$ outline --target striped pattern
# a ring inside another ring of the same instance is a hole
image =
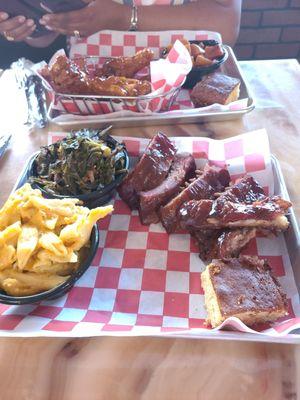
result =
[[[112,0],[120,4],[128,5],[132,5],[134,4],[138,6],[142,6],[161,5],[179,5],[186,4],[197,0]]]

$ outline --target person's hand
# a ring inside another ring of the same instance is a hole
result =
[[[27,19],[23,16],[19,16],[10,18],[8,14],[0,11],[0,34],[5,37],[9,41],[23,41],[27,39],[33,33],[36,28],[35,22],[31,19]]]
[[[99,2],[89,0],[89,4],[85,7],[79,10],[61,13],[53,14],[47,14],[43,16],[39,22],[42,25],[46,26],[48,30],[57,32],[61,34],[67,35],[76,36],[76,33],[83,37],[89,36],[99,30],[99,20],[101,19],[99,7]]]
[[[79,10],[62,13],[52,14],[46,14],[40,19],[40,24],[46,26],[47,29],[65,35],[85,37],[89,36],[103,29],[122,29],[122,27],[118,25],[119,20],[125,19],[129,26],[131,8],[127,6],[123,6],[110,0],[83,0],[89,5]]]

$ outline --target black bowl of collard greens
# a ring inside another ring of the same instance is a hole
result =
[[[47,146],[42,147],[40,151],[34,159],[29,167],[29,182],[35,187],[39,188],[47,198],[62,198],[71,197],[80,199],[86,207],[93,208],[105,204],[111,199],[117,187],[122,181],[127,174],[129,166],[129,158],[124,144],[117,141],[111,136],[107,134],[108,128],[102,131],[89,129],[83,129],[78,131],[74,131],[65,138],[57,142]]]

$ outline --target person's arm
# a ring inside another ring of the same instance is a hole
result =
[[[222,35],[224,42],[233,45],[237,37],[239,29],[241,5],[241,0],[199,0],[196,2],[190,3],[180,6],[139,6],[138,9],[139,30],[144,31],[167,30],[183,29],[190,30],[208,30],[219,31]],[[131,7],[127,5],[121,5],[110,0],[94,0],[84,9],[67,13],[57,14],[48,14],[43,17],[41,22],[51,30],[64,34],[70,35],[74,35],[74,31],[79,31],[81,36],[88,36],[100,30],[106,29],[119,30],[126,30],[129,28],[131,13]]]
[[[225,43],[232,45],[234,44],[238,36],[240,24],[241,0],[200,0],[181,6],[163,6],[139,7],[139,22],[143,30],[171,30],[175,29],[190,30],[208,30],[220,32]]]
[[[79,10],[62,13],[50,14],[45,15],[39,20],[40,24],[45,26],[49,31],[53,31],[61,34],[70,36],[74,35],[76,31],[79,32],[81,37],[86,37],[98,31],[107,29],[116,30],[127,30],[130,24],[131,10],[131,6],[127,5],[121,5],[113,2],[113,0],[85,0],[90,2],[87,6]]]

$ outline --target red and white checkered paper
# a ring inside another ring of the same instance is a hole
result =
[[[169,103],[174,96],[174,92],[169,92],[173,89],[180,88],[184,82],[185,78],[192,68],[192,63],[190,55],[185,46],[177,39],[172,48],[165,59],[160,59],[150,62],[150,76],[152,87],[151,97],[135,100],[128,100],[124,101],[114,100],[109,101],[107,100],[100,101],[87,98],[83,100],[77,98],[74,102],[67,96],[56,95],[54,89],[51,89],[53,93],[53,102],[55,109],[74,114],[105,114],[123,110],[142,113],[150,113],[164,111],[169,109]],[[60,55],[65,54],[63,50],[59,50],[53,56],[49,62],[50,67]],[[105,61],[105,57],[101,56],[97,61],[100,66]],[[94,61],[87,65],[93,71],[96,65]],[[46,87],[52,88],[50,84],[46,81]],[[43,81],[46,80],[39,74]],[[145,72],[149,73],[149,69]]]
[[[70,42],[70,57],[74,58],[82,56],[110,57],[123,56],[131,56],[146,47],[151,49],[154,53],[154,58],[160,58],[161,51],[168,45],[183,37],[189,40],[207,40],[214,39],[221,43],[222,39],[220,33],[209,31],[183,31],[185,30],[173,31],[133,32],[122,31],[104,30],[85,38],[79,38],[71,37]]]
[[[122,56],[131,56],[141,49],[147,47],[153,50],[155,58],[159,58],[162,50],[170,43],[174,43],[177,39],[185,37],[190,40],[199,40],[214,39],[222,43],[221,35],[217,32],[205,31],[174,31],[152,32],[124,32],[107,30],[95,34],[83,39],[71,38],[70,58],[75,58],[81,56],[109,57]],[[166,105],[171,96],[168,96],[146,106],[142,106],[138,111],[134,105],[122,106],[118,107],[114,104],[116,110],[114,113],[111,106],[108,102],[101,102],[100,107],[96,101],[90,100],[80,101],[76,101],[76,104],[66,98],[56,98],[52,105],[52,109],[62,114],[54,119],[54,121],[69,119],[71,114],[75,119],[90,118],[96,115],[101,115],[101,119],[127,117],[141,117],[158,111],[163,112],[167,115],[172,115],[180,113],[184,116],[184,111],[188,110],[196,113],[238,110],[246,109],[247,105],[248,99],[241,99],[226,106],[216,105],[194,109],[193,105],[190,98],[190,91],[185,89],[181,89],[177,97],[171,106],[170,111],[166,111]],[[153,63],[154,69],[152,82],[162,82],[165,78],[165,73],[166,68],[160,68],[162,61],[158,63]],[[168,82],[164,84],[165,91],[172,86],[179,86],[186,71],[173,79],[168,69]],[[163,73],[163,78],[159,78],[160,73]],[[172,56],[173,62],[177,58]],[[182,61],[186,63],[185,56]],[[79,114],[85,114],[82,118]],[[180,64],[179,59],[176,64]]]
[[[54,301],[46,301],[37,305],[15,306],[0,305],[0,335],[43,336],[153,335],[184,335],[188,337],[201,337],[205,336],[226,338],[225,331],[208,329],[204,323],[206,312],[204,306],[204,297],[200,282],[200,273],[205,267],[198,255],[197,247],[186,232],[168,235],[160,224],[145,226],[141,225],[137,211],[131,211],[120,198],[113,199],[114,209],[113,214],[99,223],[100,233],[100,244],[96,255],[91,265],[72,290],[64,296]],[[274,186],[267,134],[263,129],[221,141],[204,138],[172,138],[180,151],[188,151],[193,153],[199,168],[208,161],[215,165],[227,165],[233,178],[247,173],[253,175],[272,195]],[[252,241],[245,252],[247,254],[256,254],[269,260],[275,274],[279,279],[289,299],[290,308],[288,316],[273,326],[261,326],[255,331],[247,327],[235,318],[231,318],[224,324],[244,333],[234,332],[234,339],[240,339],[254,332],[259,335],[275,337],[284,336],[300,322],[299,298],[284,239],[282,235],[275,239],[261,238]],[[133,164],[143,152],[148,142],[148,139],[126,138],[117,138],[125,142]],[[63,137],[64,133],[52,133],[49,138],[51,143]]]

